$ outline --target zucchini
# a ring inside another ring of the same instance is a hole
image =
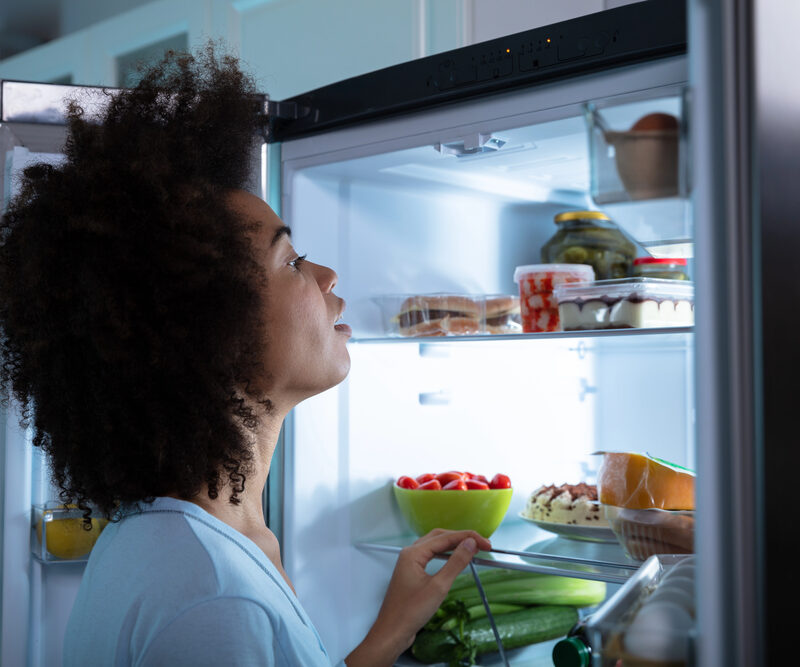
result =
[[[561,606],[536,606],[496,616],[494,620],[504,648],[508,650],[564,636],[578,621],[579,615],[575,607]],[[412,653],[418,661],[428,664],[440,662],[453,663],[466,659],[474,660],[475,655],[491,652],[498,649],[488,617],[465,622],[462,638],[453,630],[420,631],[412,647]]]

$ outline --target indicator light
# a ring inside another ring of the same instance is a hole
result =
[[[508,48],[506,49],[506,53],[510,53],[511,50]]]
[[[546,40],[547,43],[550,43],[551,41],[550,37],[549,39],[548,37]]]

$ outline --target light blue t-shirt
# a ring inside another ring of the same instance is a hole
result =
[[[92,550],[66,630],[64,649],[64,667],[105,667],[204,666],[259,667],[277,665],[330,666],[331,662],[314,626],[278,570],[255,543],[193,503],[169,498],[157,498],[152,505],[142,504],[142,510],[129,514],[119,522],[108,524]]]

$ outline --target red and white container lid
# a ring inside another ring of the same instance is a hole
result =
[[[527,276],[545,273],[560,274],[566,274],[578,281],[583,282],[590,282],[594,280],[594,270],[591,265],[583,264],[539,264],[516,266],[514,273],[514,281],[518,283]]]
[[[684,258],[666,258],[644,257],[641,257],[634,259],[633,266],[644,265],[670,265],[687,266],[687,260]]]

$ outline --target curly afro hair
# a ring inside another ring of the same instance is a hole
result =
[[[58,166],[39,164],[27,168],[0,224],[0,377],[5,407],[13,397],[21,410],[23,427],[33,426],[33,443],[46,452],[62,501],[76,503],[88,517],[90,504],[112,518],[117,509],[172,493],[188,498],[205,491],[214,499],[226,485],[231,491],[230,501],[237,504],[252,464],[252,433],[271,406],[266,398],[249,394],[249,383],[263,372],[259,365],[265,335],[260,313],[264,281],[252,254],[248,236],[252,223],[237,218],[225,203],[230,189],[247,188],[253,159],[266,133],[266,119],[252,80],[240,70],[238,61],[211,43],[195,54],[169,52],[159,64],[146,70],[136,88],[109,94],[98,119],[89,120],[78,102],[69,103],[65,161]]]

